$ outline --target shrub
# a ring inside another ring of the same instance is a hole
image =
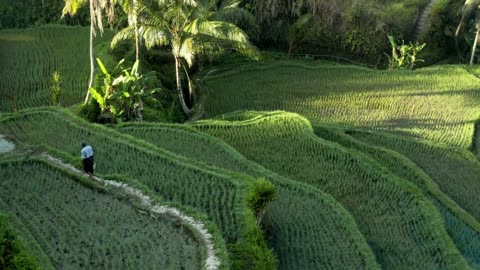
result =
[[[248,205],[252,210],[256,220],[257,225],[261,225],[260,224],[265,213],[268,205],[278,196],[277,189],[271,182],[262,177],[263,178],[258,178],[249,194],[248,193],[247,200]]]
[[[386,55],[388,59],[389,63],[389,69],[408,69],[412,70],[417,62],[423,62],[423,60],[417,58],[417,54],[427,45],[424,43],[420,45],[417,41],[414,45],[411,41],[407,46],[402,39],[402,45],[397,45],[397,44],[393,36],[388,35],[388,39],[391,45],[392,51],[392,56]]]
[[[10,270],[19,269],[38,269],[38,268],[33,257],[25,251],[23,247],[17,238],[13,231],[8,228],[7,221],[5,217],[0,216],[0,269]]]

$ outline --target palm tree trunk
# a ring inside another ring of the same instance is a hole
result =
[[[477,22],[476,26],[477,30],[473,46],[472,47],[472,51],[470,61],[470,65],[474,65],[473,64],[475,53],[476,50],[479,37],[480,29],[480,19],[478,19]]]
[[[139,45],[139,36],[138,21],[138,17],[136,13],[137,13],[137,0],[134,0],[133,3],[134,6],[133,9],[135,13],[135,32],[135,36],[136,54],[136,61],[139,61],[140,46]]]
[[[136,61],[139,61],[140,46],[139,45],[139,36],[138,27],[136,23],[135,28],[135,37],[136,53]]]
[[[89,46],[90,54],[90,74],[89,83],[86,96],[84,102],[85,106],[88,102],[90,96],[90,92],[89,89],[93,87],[94,73],[94,54],[93,47],[94,29],[94,25],[93,16],[95,16],[93,8],[93,2],[94,1],[90,0],[90,14],[91,18],[90,35],[90,42]]]
[[[465,14],[462,14],[462,16],[459,24],[456,29],[455,34],[455,38],[457,38],[461,29],[462,25],[464,20]]]
[[[188,107],[185,102],[183,92],[181,81],[180,72],[180,62],[178,57],[176,55],[175,58],[175,66],[176,78],[177,90],[179,97],[180,102],[182,109],[187,116],[190,115],[191,110]]]

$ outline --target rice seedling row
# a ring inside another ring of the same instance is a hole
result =
[[[369,158],[376,161],[381,166],[400,177],[411,182],[423,190],[425,194],[434,205],[443,218],[447,232],[459,250],[473,268],[476,269],[480,267],[480,223],[440,190],[439,185],[428,175],[414,163],[399,153],[385,148],[376,146],[359,141],[349,135],[355,134],[355,129],[342,128],[333,126],[314,125],[315,134],[322,138],[339,143],[343,146],[361,152],[357,155],[365,155],[365,158]],[[417,146],[407,147],[410,151],[414,151],[421,142],[414,142]],[[384,138],[386,139],[395,140],[397,136],[390,136]],[[407,140],[401,140],[404,144],[403,148],[410,142]]]
[[[415,71],[385,71],[371,70],[350,66],[318,64],[306,64],[294,61],[284,61],[271,64],[250,64],[221,72],[211,71],[205,80],[208,94],[205,110],[208,116],[214,116],[239,110],[285,110],[298,113],[311,120],[326,123],[341,123],[384,130],[426,139],[466,148],[471,147],[471,140],[474,130],[474,123],[480,116],[480,90],[478,86],[479,79],[465,70],[463,66],[441,66],[420,69]]]
[[[185,126],[160,124],[125,124],[118,127],[120,131],[134,136],[171,151],[206,163],[215,166],[257,177],[265,177],[274,183],[279,190],[279,196],[269,207],[264,225],[270,240],[270,245],[275,251],[279,259],[278,269],[373,269],[378,268],[373,253],[360,233],[353,219],[338,202],[324,193],[310,186],[304,186],[275,174],[246,159],[224,142]]]
[[[397,151],[412,161],[435,181],[438,185],[440,189],[460,206],[478,220],[480,220],[480,207],[477,205],[480,200],[480,162],[476,159],[472,153],[464,149],[458,149],[437,145],[427,142],[423,143],[419,141],[415,141],[400,137],[386,136],[377,133],[359,132],[352,132],[350,135],[357,139],[371,144],[380,146]]]
[[[143,214],[126,201],[122,201],[105,192],[100,192],[82,184],[75,177],[41,161],[28,160],[1,164],[2,178],[0,182],[0,196],[1,206],[24,224],[57,269],[78,269],[82,268],[95,269],[200,269],[202,265],[204,249],[189,229],[163,217]]]
[[[244,181],[218,173],[205,171],[171,154],[154,151],[154,145],[141,146],[135,145],[135,141],[122,138],[121,134],[105,128],[88,124],[70,115],[54,110],[32,110],[4,120],[0,125],[1,132],[14,135],[21,142],[45,147],[50,151],[65,158],[73,163],[79,162],[79,142],[86,139],[94,148],[98,174],[106,176],[113,175],[131,178],[158,195],[164,200],[200,210],[208,215],[209,219],[217,225],[227,243],[234,243],[243,239],[249,228],[248,222],[253,222],[253,215],[247,211],[244,196],[246,185]]]
[[[81,27],[53,26],[46,26],[41,28],[18,30],[8,30],[0,31],[0,78],[0,112],[12,112],[12,104],[9,98],[14,98],[18,109],[48,105],[52,104],[50,85],[53,72],[58,71],[62,77],[61,87],[62,91],[60,99],[61,105],[67,106],[81,101],[86,93],[89,73],[89,50],[88,45],[89,29]],[[111,31],[106,31],[103,37],[99,36],[95,41],[95,45],[111,37]]]
[[[247,114],[242,122],[242,113],[233,114],[234,122],[227,121],[230,116],[224,116],[225,120],[217,119],[195,124],[196,128],[226,141],[248,158],[277,173],[323,190],[340,202],[353,216],[382,267],[388,269],[468,268],[468,265],[447,234],[440,216],[433,206],[416,186],[394,175],[375,168],[370,162],[339,146],[320,139],[313,134],[313,129],[307,120],[295,114],[279,112],[260,114],[252,118],[253,113]]]

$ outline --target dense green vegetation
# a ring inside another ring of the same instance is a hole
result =
[[[155,269],[159,267],[166,269],[201,269],[203,253],[202,246],[189,228],[177,225],[168,218],[143,214],[126,202],[119,200],[108,194],[84,186],[73,176],[59,170],[43,162],[33,160],[22,162],[1,163],[2,175],[0,193],[2,208],[18,217],[47,255],[56,269],[91,268],[123,268],[140,267],[144,269]]]
[[[474,173],[477,168],[471,166],[472,159],[460,158],[465,155],[458,155],[460,151],[469,156],[467,150],[448,148],[453,151],[446,151],[444,147],[432,145],[432,143],[421,142],[391,135],[349,129],[344,127],[314,125],[314,130],[316,135],[328,140],[337,142],[346,147],[359,151],[367,157],[373,159],[391,172],[404,179],[409,181],[418,186],[435,206],[443,217],[446,230],[464,257],[476,268],[480,265],[480,223],[470,214],[464,210],[441,190],[441,186],[434,181],[438,175],[434,172],[421,170],[423,166],[445,166],[439,170],[445,175],[454,175],[460,168],[471,167],[460,174],[467,175],[466,183],[470,178],[472,188],[476,185],[475,180],[471,181],[476,177]],[[420,161],[418,165],[399,152],[409,153],[408,156],[424,156],[430,150],[429,158]],[[462,186],[464,182],[462,178],[450,179],[450,186]],[[392,145],[397,144],[398,152],[380,146],[379,141]],[[372,139],[370,144],[359,140],[360,137],[367,138],[384,138],[378,141]],[[452,160],[452,164],[443,161],[456,155],[457,159]],[[477,196],[470,192],[466,192],[468,196]],[[472,210],[477,211],[474,206]],[[442,147],[444,151],[439,151]],[[434,155],[437,159],[433,160]]]
[[[48,23],[58,23],[62,22],[68,24],[75,25],[87,22],[84,21],[86,12],[82,11],[83,15],[79,18],[67,18],[66,20],[60,21],[61,11],[64,5],[64,0],[38,0],[22,1],[0,0],[0,29],[15,28],[24,28],[42,25]]]
[[[26,243],[20,240],[16,233],[13,229],[13,225],[10,218],[6,215],[0,214],[0,269],[39,269],[39,264],[36,258],[29,253],[26,249]],[[42,269],[47,269],[51,268],[51,264],[46,264],[48,265],[43,265]]]
[[[355,219],[361,231],[372,248],[379,263],[386,269],[403,267],[416,268],[456,268],[461,269],[468,266],[448,236],[440,216],[418,188],[404,180],[374,166],[370,162],[339,146],[320,139],[314,135],[312,125],[305,119],[293,113],[241,113],[233,114],[231,119],[228,115],[216,121],[199,122],[194,125],[198,129],[223,139],[248,158],[280,174],[321,189],[331,195],[346,207]]]
[[[231,69],[214,69],[208,73],[205,83],[208,88],[208,102],[204,105],[206,114],[210,117],[238,110],[285,110],[298,113],[314,121],[326,123],[348,124],[358,126],[391,131],[401,134],[418,137],[465,148],[471,147],[475,122],[480,114],[479,104],[480,96],[478,89],[479,80],[462,66],[438,66],[420,69],[414,72],[406,71],[384,71],[372,70],[351,66],[320,64],[314,62],[283,61],[260,65],[250,64]]]
[[[252,178],[211,167],[202,166],[191,160],[183,158],[147,143],[142,143],[131,138],[125,137],[110,129],[90,124],[62,110],[42,109],[31,109],[17,115],[13,115],[3,120],[0,126],[0,133],[7,134],[12,134],[21,142],[31,145],[42,146],[53,154],[61,157],[74,164],[79,164],[80,159],[77,144],[85,139],[94,147],[97,166],[96,172],[101,175],[124,179],[131,179],[141,187],[145,187],[166,201],[196,209],[207,214],[209,219],[213,221],[221,231],[222,236],[231,247],[244,248],[244,257],[231,256],[232,263],[249,263],[270,268],[273,263],[270,251],[266,249],[263,238],[254,221],[252,212],[247,207],[245,197],[249,189]],[[246,255],[257,256],[254,260]],[[29,132],[35,129],[35,133]]]
[[[458,64],[479,62],[480,1],[414,0],[316,0],[312,1],[202,0],[38,0],[20,1],[0,0],[0,269],[239,269],[480,269],[480,124],[480,68]],[[84,176],[76,170],[81,168],[80,144],[83,140],[94,147],[96,164],[95,175],[109,181]],[[189,124],[125,123],[125,121],[181,121],[189,119]],[[99,35],[109,23],[113,28]],[[426,67],[439,61],[444,64]]]
[[[270,245],[279,257],[278,269],[302,269],[327,268],[347,269],[351,268],[360,269],[378,269],[372,252],[361,235],[353,219],[338,202],[323,192],[310,186],[303,185],[274,173],[245,158],[234,149],[223,141],[199,132],[190,127],[170,124],[143,124],[124,124],[118,127],[121,132],[129,134],[165,149],[202,162],[207,164],[257,177],[265,177],[277,186],[279,195],[269,208],[263,226],[264,230],[268,233]]]

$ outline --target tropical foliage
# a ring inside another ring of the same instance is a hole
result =
[[[90,16],[90,37],[89,41],[90,59],[90,77],[87,92],[84,103],[85,106],[89,99],[90,90],[88,89],[92,88],[94,81],[94,71],[95,67],[94,60],[94,55],[93,40],[96,33],[96,28],[100,29],[99,30],[102,35],[104,30],[103,24],[103,20],[104,12],[108,20],[109,24],[113,26],[114,18],[115,18],[114,7],[116,0],[65,0],[65,6],[62,12],[62,18],[67,14],[71,15],[75,15],[80,7],[84,5],[89,4]]]
[[[462,65],[417,66],[421,57],[431,62],[453,52],[455,27],[460,54],[468,47],[471,63],[475,60],[479,31],[478,1],[401,0],[397,1],[349,0],[296,1],[182,0],[64,0],[63,11],[67,25],[77,19],[91,28],[56,26],[0,31],[0,226],[0,269],[142,268],[227,270],[320,269],[478,269],[480,265],[480,196],[479,67]],[[58,9],[59,0],[34,0],[24,3],[0,0],[0,28],[10,25],[24,27],[56,20],[47,16]],[[95,177],[88,179],[81,174],[80,141],[86,141],[95,148]],[[129,120],[162,119],[167,110],[181,114],[181,107],[190,121],[182,125]],[[374,70],[364,67],[312,60],[320,58],[360,61],[396,70]],[[282,52],[265,52],[265,63],[257,63],[259,53],[247,35],[261,48],[276,48]],[[94,39],[118,14],[117,26],[123,27]],[[87,82],[91,97],[87,106],[80,106]],[[109,125],[91,124],[75,114],[79,114]],[[15,18],[20,8],[25,11],[22,18]],[[462,18],[455,14],[463,5]],[[444,60],[451,64],[462,57]],[[430,45],[413,43],[417,39]]]
[[[101,89],[90,88],[90,92],[99,105],[103,114],[99,117],[107,118],[106,113],[111,114],[114,119],[128,121],[133,120],[142,121],[143,101],[144,98],[150,98],[160,88],[149,88],[148,85],[152,86],[155,82],[158,83],[154,71],[141,75],[138,71],[139,63],[137,60],[131,69],[122,68],[123,60],[118,63],[114,70],[110,73],[100,59],[96,58],[103,75],[103,85]]]
[[[475,15],[475,26],[476,32],[472,47],[470,59],[470,65],[472,65],[474,61],[476,51],[480,32],[480,16],[479,12],[480,6],[480,1],[476,0],[465,0],[465,3],[462,9],[462,15],[461,20],[459,24],[455,33],[455,37],[458,37],[460,31],[465,20],[469,18],[469,17],[473,12]]]
[[[54,71],[53,75],[52,73],[51,82],[52,84],[50,88],[52,92],[52,105],[60,105],[60,98],[62,89],[61,88],[61,84],[62,78],[59,72],[58,71]]]
[[[186,67],[192,65],[196,55],[208,52],[214,52],[219,49],[233,49],[254,57],[259,57],[255,47],[248,41],[248,37],[240,28],[225,20],[237,14],[242,14],[238,1],[227,2],[170,0],[168,1],[161,1],[157,4],[148,5],[142,1],[138,1],[138,23],[140,27],[139,33],[144,41],[147,48],[152,48],[156,46],[169,46],[175,61],[177,92],[184,112],[188,115],[191,111],[185,101],[182,85],[182,69],[188,74]],[[121,40],[132,38],[137,31],[134,24],[122,30],[113,39],[112,46],[116,45]],[[190,85],[191,80],[187,78]]]
[[[408,45],[402,40],[402,45],[398,45],[393,36],[388,35],[388,39],[391,45],[392,50],[391,55],[386,54],[389,62],[389,69],[408,69],[413,70],[417,62],[423,62],[423,60],[417,58],[418,53],[425,47],[425,43],[421,44],[415,43],[414,45],[411,41]]]

